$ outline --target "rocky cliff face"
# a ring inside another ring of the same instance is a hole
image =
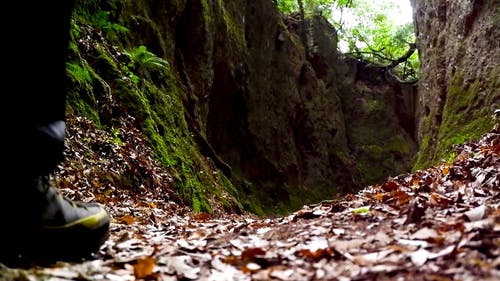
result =
[[[341,99],[338,95],[338,82],[334,66],[337,61],[335,51],[328,53],[326,49],[336,50],[334,33],[323,37],[326,43],[321,46],[324,50],[319,59],[323,65],[319,74],[306,57],[303,44],[293,30],[294,23],[290,22],[286,25],[271,1],[239,1],[236,6],[225,4],[226,22],[220,22],[214,36],[214,78],[212,87],[203,104],[199,104],[201,112],[207,112],[207,122],[201,126],[217,154],[233,168],[233,181],[247,187],[249,193],[255,194],[265,206],[284,206],[296,208],[308,200],[318,200],[331,197],[336,193],[354,188],[356,184],[353,178],[357,170],[348,149]]]
[[[447,158],[446,151],[453,145],[479,136],[493,127],[492,111],[500,105],[500,67],[500,0],[474,0],[454,1],[436,0],[430,1],[412,0],[421,66],[419,92],[421,108],[418,138],[421,144],[421,149],[416,166],[416,169]]]
[[[234,182],[247,187],[249,192],[256,194],[266,206],[281,205],[299,207],[306,202],[330,198],[339,192],[352,191],[364,184],[377,182],[408,169],[416,147],[410,136],[414,132],[406,132],[400,122],[402,107],[397,100],[401,95],[401,85],[387,81],[383,73],[360,75],[363,71],[373,73],[373,69],[362,69],[350,59],[341,57],[337,51],[335,30],[322,17],[315,17],[308,21],[308,42],[301,42],[299,34],[303,26],[298,17],[282,18],[271,1],[237,1],[215,2],[207,10],[195,0],[185,7],[184,24],[177,27],[177,31],[188,35],[177,51],[184,60],[180,68],[192,82],[192,92],[196,97],[191,116],[219,157],[232,167]],[[212,21],[205,33],[200,30],[204,25],[197,22],[204,12]],[[310,51],[306,54],[305,43]]]
[[[130,35],[120,40],[126,48],[142,45],[155,54],[169,62],[169,75],[152,75],[133,92],[123,86],[119,92],[122,97],[119,102],[136,101],[128,112],[136,112],[142,104],[151,104],[139,120],[146,128],[153,144],[165,149],[157,153],[182,172],[179,178],[184,179],[182,187],[199,196],[210,189],[202,184],[194,184],[188,174],[205,175],[212,173],[200,168],[212,165],[225,175],[239,191],[230,194],[244,194],[257,200],[267,212],[281,212],[299,208],[302,204],[331,198],[340,192],[348,192],[408,170],[417,148],[414,141],[414,96],[411,85],[402,85],[388,78],[383,68],[377,68],[337,53],[336,31],[322,17],[313,17],[304,24],[294,15],[283,19],[271,0],[204,0],[140,1],[108,1],[101,9],[111,10],[115,20],[130,30]],[[196,154],[178,148],[179,144],[187,145],[194,141],[205,158],[198,160],[192,159]],[[147,96],[147,101],[123,96],[138,94]],[[302,42],[299,35],[306,26],[306,42]],[[175,97],[181,98],[182,108],[176,107]],[[105,78],[124,76],[113,73]],[[165,118],[171,121],[159,125]],[[169,117],[173,110],[175,118]],[[184,120],[178,120],[180,113]],[[173,152],[175,159],[170,159]]]

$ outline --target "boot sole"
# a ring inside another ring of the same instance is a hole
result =
[[[70,228],[55,228],[33,230],[30,232],[19,233],[14,237],[10,237],[3,241],[9,244],[2,246],[2,250],[0,256],[0,262],[10,267],[24,267],[28,266],[50,264],[60,261],[71,262],[81,262],[92,258],[109,237],[109,222],[96,229],[90,229],[77,225]]]

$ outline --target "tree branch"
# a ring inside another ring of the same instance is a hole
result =
[[[407,61],[410,56],[416,51],[416,43],[410,43],[409,46],[409,48],[405,54],[399,58],[395,60],[394,61],[393,59],[391,64],[386,67],[390,68],[393,68],[400,64],[401,63]]]
[[[371,51],[370,52],[366,51],[362,52],[363,51],[359,51],[348,53],[346,54],[354,55],[365,54],[369,54],[377,57],[380,59],[390,62],[388,65],[375,66],[379,67],[390,68],[391,69],[403,62],[406,62],[411,55],[416,51],[416,44],[414,43],[409,43],[409,48],[406,53],[402,56],[396,59],[392,59],[381,54],[380,51],[374,50],[371,46],[367,45],[368,47]],[[362,37],[359,39],[363,39]]]
[[[359,50],[355,52],[346,53],[349,55],[353,55],[366,54],[375,56],[379,58],[380,59],[387,61],[392,61],[392,59],[384,56],[379,53],[380,52],[374,51],[359,51]]]

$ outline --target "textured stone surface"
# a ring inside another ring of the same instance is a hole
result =
[[[251,196],[257,197],[268,211],[285,211],[299,208],[305,203],[331,198],[339,192],[353,191],[367,184],[382,181],[388,176],[407,171],[416,147],[413,138],[413,116],[402,104],[402,86],[387,80],[382,68],[372,68],[338,53],[336,31],[327,21],[319,17],[312,17],[304,25],[297,16],[282,18],[271,0],[239,0],[225,1],[197,0],[183,1],[169,1],[136,1],[122,3],[119,19],[132,30],[131,45],[145,44],[148,49],[168,60],[182,89],[185,117],[202,153],[227,175],[231,175],[233,184]],[[305,25],[307,32],[307,53],[299,35]]]
[[[418,168],[446,158],[446,150],[452,145],[468,139],[474,138],[491,129],[494,121],[491,117],[494,109],[499,107],[500,99],[499,65],[500,61],[500,0],[463,0],[457,1],[435,0],[430,1],[412,0],[421,66],[419,89],[421,107],[419,131],[418,137],[421,143],[421,151],[417,164]]]

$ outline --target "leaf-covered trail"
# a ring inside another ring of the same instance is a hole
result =
[[[145,198],[130,197],[108,205],[113,216],[112,235],[95,259],[79,263],[60,263],[53,266],[24,269],[0,268],[0,277],[9,280],[60,280],[107,280],[114,281],[137,280],[407,280],[500,280],[500,132],[497,128],[478,141],[459,147],[454,162],[389,179],[386,183],[368,187],[356,194],[350,194],[340,199],[307,206],[289,216],[261,219],[247,215],[210,215],[191,212],[175,202],[162,200],[149,201]]]

